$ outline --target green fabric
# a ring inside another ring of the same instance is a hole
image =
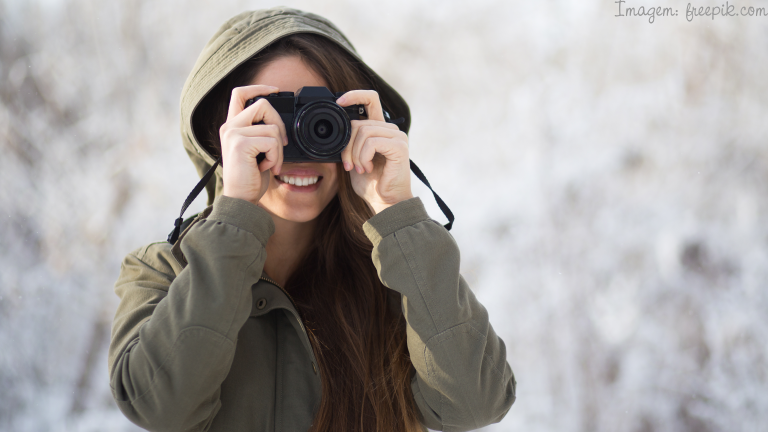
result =
[[[516,383],[511,369],[506,359],[506,348],[489,323],[487,311],[478,301],[459,272],[460,264],[458,247],[453,238],[443,226],[429,218],[419,198],[414,198],[386,209],[365,223],[364,230],[374,246],[372,257],[380,278],[384,285],[400,293],[407,324],[408,346],[412,362],[417,372],[412,381],[412,390],[424,422],[430,429],[454,431],[479,428],[502,419],[514,401]]]
[[[310,426],[320,401],[321,385],[313,352],[301,319],[287,292],[262,277],[267,241],[274,231],[272,219],[264,209],[243,200],[218,195],[182,234],[176,244],[154,243],[130,253],[124,260],[114,289],[120,300],[113,324],[108,363],[113,396],[122,412],[134,423],[151,431],[306,431]],[[489,324],[487,313],[459,273],[459,250],[449,232],[428,217],[419,198],[414,198],[386,209],[366,222],[363,228],[374,247],[371,257],[383,283],[389,288],[393,305],[400,305],[407,321],[408,345],[415,372],[411,386],[423,425],[432,429],[449,431],[474,429],[501,420],[515,400],[515,380],[506,358],[505,345]],[[188,123],[190,110],[210,87],[239,61],[225,58],[246,59],[255,48],[244,49],[242,45],[262,46],[267,43],[230,42],[247,36],[269,41],[310,23],[344,46],[349,43],[330,23],[318,17],[284,8],[236,16],[212,39],[187,82],[182,100],[182,130],[192,131]],[[193,140],[184,142],[198,168],[211,160]]]

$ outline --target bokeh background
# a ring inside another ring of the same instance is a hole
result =
[[[453,233],[462,250],[462,270],[504,341],[518,381],[518,399],[504,420],[484,431],[768,431],[768,218],[768,17],[684,18],[687,2],[662,0],[655,4],[630,1],[623,6],[668,6],[680,10],[678,17],[616,17],[617,5],[611,0],[465,1],[372,1],[309,0],[285,3],[329,17],[349,36],[366,61],[406,97],[412,109],[411,154],[458,217]],[[106,362],[111,320],[118,301],[112,289],[123,255],[143,244],[164,239],[197,177],[182,148],[178,130],[180,89],[201,48],[222,22],[240,11],[275,5],[264,1],[144,0],[0,0],[0,431],[135,431],[111,401]],[[416,186],[434,218],[444,220],[426,188]],[[765,0],[737,0],[736,6],[768,7]],[[199,199],[188,214],[201,210],[205,203]],[[717,6],[719,1],[701,1],[693,4]]]

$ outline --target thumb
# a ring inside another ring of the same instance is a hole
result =
[[[271,179],[271,172],[270,170],[266,170],[260,173],[261,177],[261,189],[259,195],[261,197],[265,194],[269,187],[269,186]]]

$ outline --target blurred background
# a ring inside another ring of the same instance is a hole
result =
[[[624,3],[624,7],[657,6],[678,8],[678,17],[616,17],[618,6],[609,0],[472,1],[369,1],[310,0],[284,2],[328,17],[348,35],[366,61],[408,100],[412,110],[411,155],[458,217],[452,233],[462,249],[462,272],[489,311],[492,324],[507,345],[508,360],[518,379],[518,399],[504,420],[484,431],[764,431],[768,400],[768,82],[768,17],[684,18],[686,2]],[[0,0],[0,431],[135,431],[111,400],[106,362],[111,322],[118,300],[112,289],[123,255],[144,244],[164,240],[197,176],[183,149],[178,131],[180,90],[200,50],[219,25],[237,12],[276,5],[262,1],[146,0]],[[427,190],[413,181],[435,219],[444,220]],[[765,0],[739,0],[735,6],[768,7]],[[199,198],[187,214],[199,212],[206,204]],[[720,6],[718,1],[701,1],[695,5]]]

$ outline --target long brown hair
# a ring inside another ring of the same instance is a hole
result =
[[[391,292],[380,281],[371,260],[372,245],[362,231],[362,224],[373,215],[366,203],[353,191],[348,173],[337,163],[339,183],[337,195],[319,215],[314,240],[285,287],[291,294],[302,316],[317,359],[322,387],[321,402],[310,431],[421,431],[410,385],[414,371],[406,343],[406,324],[398,302],[391,302]],[[228,102],[233,88],[249,84],[264,66],[277,58],[296,55],[325,80],[333,92],[357,89],[377,89],[356,60],[333,42],[315,34],[295,34],[279,40],[239,67],[209,93],[195,112],[193,120],[196,135],[206,149],[214,155],[220,154],[219,128],[226,120]]]

